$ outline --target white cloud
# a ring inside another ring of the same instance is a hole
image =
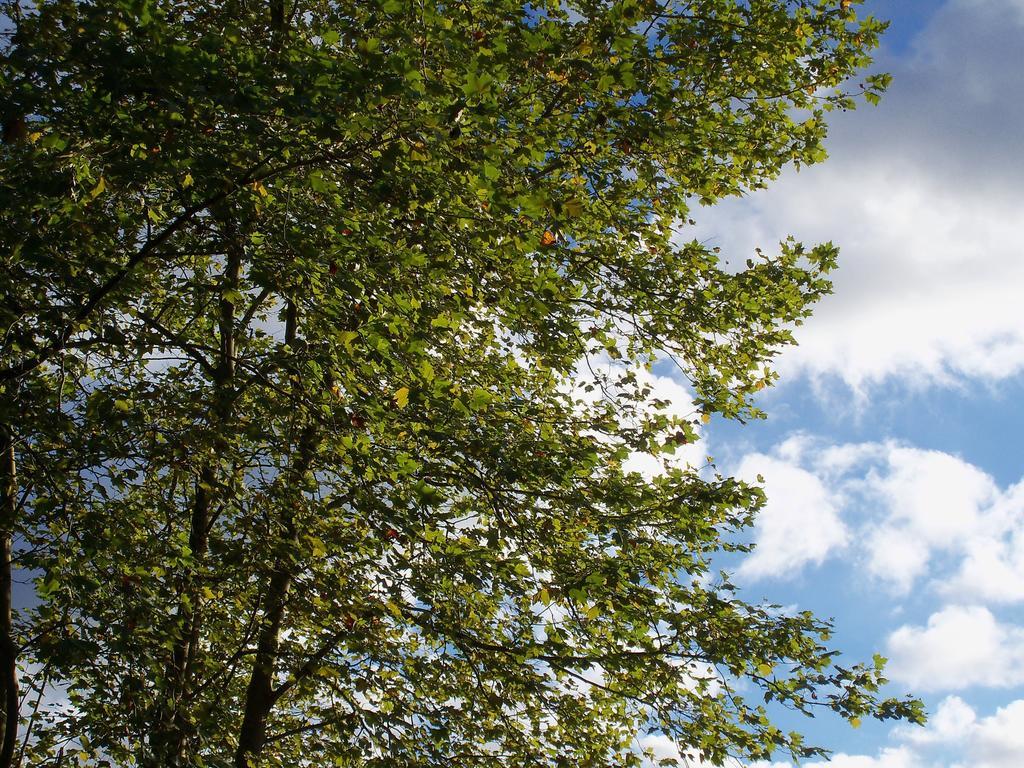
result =
[[[876,481],[876,488],[889,502],[890,518],[936,546],[948,546],[978,530],[980,509],[992,500],[996,492],[995,484],[991,477],[969,463],[949,454],[894,445],[887,451],[888,473]]]
[[[915,384],[949,384],[968,377],[1005,378],[1024,369],[1024,331],[1019,323],[1018,302],[1024,283],[1024,248],[1020,247],[1018,222],[1024,215],[1021,197],[1010,198],[969,196],[911,168],[893,167],[888,160],[885,167],[829,164],[785,177],[755,203],[727,203],[702,216],[706,232],[730,232],[719,240],[740,259],[758,245],[768,246],[792,232],[807,242],[834,240],[842,249],[840,269],[834,277],[835,294],[822,301],[810,322],[796,331],[800,346],[786,351],[779,362],[784,382],[802,372],[815,377],[838,376],[857,391],[889,377],[899,377]]]
[[[871,530],[866,537],[868,568],[875,576],[885,581],[899,593],[904,594],[908,592],[916,581],[927,571],[931,551],[925,540],[917,538],[907,530],[884,525]]]
[[[948,3],[916,41],[912,57],[881,63],[895,75],[895,85],[881,107],[837,116],[830,160],[821,166],[786,174],[771,189],[700,212],[699,238],[713,240],[740,261],[756,246],[768,247],[790,233],[808,242],[833,240],[843,249],[834,295],[822,302],[814,318],[796,332],[801,346],[786,352],[780,361],[784,381],[795,373],[838,378],[864,394],[872,383],[896,376],[913,385],[949,384],[971,378],[1002,379],[1024,370],[1024,327],[1019,320],[1019,298],[1024,288],[1024,252],[1018,226],[1024,215],[1024,140],[1018,128],[1024,117],[1024,79],[1019,77],[1019,43],[1024,26],[1020,0],[962,0]]]
[[[816,761],[800,764],[805,768],[925,768],[913,751],[905,747],[883,748],[875,757],[860,755],[852,755],[841,753],[836,754],[824,761]],[[775,762],[771,763],[760,762],[751,764],[748,768],[794,768],[792,763]]]
[[[1024,747],[1024,700],[1016,700],[998,709],[992,716],[978,718],[974,708],[957,696],[950,696],[942,700],[926,728],[898,725],[891,734],[902,744],[881,749],[876,756],[837,754],[827,760],[804,763],[804,768],[1020,768]],[[792,768],[792,763],[776,762],[753,763],[748,768]]]
[[[920,753],[944,756],[943,764],[948,764],[946,760],[955,760],[954,755],[961,755],[952,768],[1019,768],[1024,750],[1024,700],[1015,700],[1000,708],[991,716],[979,718],[974,708],[958,696],[949,696],[942,700],[926,728],[897,727],[893,732],[896,737],[910,744]]]
[[[994,715],[980,720],[972,733],[971,741],[975,748],[976,768],[1019,768],[1024,752],[1024,700],[1017,700],[999,709]]]
[[[931,586],[946,597],[961,601],[1001,603],[1024,601],[1024,481],[1003,491],[988,474],[966,461],[948,454],[889,443],[860,454],[870,459],[860,465],[848,465],[848,469],[859,469],[861,476],[847,476],[843,482],[848,494],[878,501],[882,516],[865,521],[859,540],[865,541],[868,571],[901,593],[906,593],[928,574],[936,553],[954,556],[956,564],[951,571],[932,574]]]
[[[892,679],[907,684],[916,691],[955,690],[977,685],[996,687],[1010,687],[1024,684],[1024,629],[1000,624],[989,610],[980,606],[949,606],[929,617],[927,626],[902,626],[888,637],[887,646],[890,662],[886,672]]]
[[[912,743],[924,745],[945,744],[962,744],[976,725],[976,715],[974,709],[958,696],[949,696],[941,701],[935,713],[930,715],[927,726],[923,728],[918,726],[900,726],[895,730],[898,736]]]
[[[635,371],[639,382],[650,387],[651,392],[648,402],[656,400],[666,401],[670,404],[662,413],[677,418],[685,418],[694,416],[693,393],[676,380],[668,376],[657,375],[640,368]],[[627,471],[636,471],[647,477],[651,477],[663,473],[666,460],[669,466],[684,468],[688,466],[700,466],[704,461],[707,448],[698,441],[678,447],[670,457],[656,457],[647,453],[633,452],[622,467]],[[698,435],[702,434],[703,428],[697,423],[694,428]]]
[[[815,762],[806,764],[808,768],[816,766],[827,766],[831,768],[917,768],[922,765],[912,751],[906,748],[901,747],[897,748],[888,748],[881,750],[877,757],[872,757],[856,755],[838,754],[825,762]]]
[[[989,526],[982,511],[996,497],[997,489],[991,477],[972,465],[950,454],[889,444],[884,452],[885,464],[881,469],[870,472],[862,481],[864,489],[880,498],[888,514],[868,535],[869,549],[868,560],[870,570],[878,577],[889,582],[900,591],[907,591],[926,571],[932,551],[955,549],[983,534]]]
[[[983,470],[951,454],[912,447],[892,441],[832,445],[801,432],[782,441],[768,453],[750,453],[733,466],[733,473],[749,481],[762,474],[769,500],[754,529],[756,549],[740,566],[739,575],[748,579],[789,577],[842,551],[863,566],[863,570],[902,595],[924,582],[934,591],[957,602],[1008,603],[1024,601],[1024,481],[1004,490]]]
[[[680,760],[680,753],[672,739],[663,734],[650,734],[638,739],[638,743],[641,749],[648,750],[652,753],[655,762],[664,759]]]
[[[653,761],[644,762],[647,768],[654,768],[660,760],[670,759],[678,761],[678,765],[688,768],[712,768],[711,764],[706,763],[694,754],[681,752],[670,737],[663,734],[649,734],[637,739],[636,743],[640,749],[649,751],[653,757]],[[730,768],[740,768],[739,764],[734,761],[725,763]]]
[[[690,419],[697,439],[689,443],[677,446],[673,453],[656,455],[638,451],[631,452],[622,465],[626,472],[637,472],[648,478],[663,474],[667,466],[679,468],[700,467],[706,463],[706,447],[701,441],[704,431],[703,425],[693,418],[697,415],[693,393],[683,384],[673,377],[654,373],[641,365],[628,367],[602,353],[596,353],[577,366],[574,376],[565,381],[565,390],[579,401],[581,411],[597,403],[623,397],[627,400],[642,387],[648,390],[647,399],[636,408],[639,414],[648,415],[657,413],[678,419]],[[661,401],[660,407],[655,407],[655,401]]]
[[[756,550],[742,562],[737,574],[742,578],[794,575],[809,563],[819,564],[833,551],[844,546],[848,539],[848,532],[838,513],[839,501],[814,474],[785,460],[761,454],[752,454],[743,459],[736,474],[750,482],[759,474],[764,477],[768,503],[758,516],[755,527]]]
[[[978,599],[996,603],[1024,602],[1024,481],[1003,493],[992,506],[988,515],[990,522],[986,535],[973,536],[965,545],[966,553],[957,573],[941,587],[947,595],[957,597],[971,595]]]

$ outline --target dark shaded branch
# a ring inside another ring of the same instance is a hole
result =
[[[335,633],[325,641],[323,645],[292,675],[290,679],[276,688],[272,693],[272,698],[275,703],[297,684],[314,672],[319,664],[339,643],[348,631],[344,629]]]

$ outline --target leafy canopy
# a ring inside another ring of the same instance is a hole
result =
[[[769,363],[828,285],[837,249],[788,242],[734,270],[689,234],[691,207],[764,186],[785,166],[823,160],[824,112],[878,98],[884,75],[851,84],[884,26],[844,0],[558,0],[188,2],[183,0],[5,2],[0,107],[2,111],[0,423],[5,430],[4,533],[14,568],[36,585],[14,616],[0,666],[21,674],[23,759],[47,766],[75,753],[82,765],[312,766],[641,765],[644,734],[667,734],[684,753],[710,762],[823,752],[773,724],[773,702],[808,713],[827,708],[846,718],[922,718],[918,701],[877,698],[883,664],[837,666],[823,620],[744,602],[709,570],[763,503],[762,491],[701,466],[671,460],[652,476],[628,470],[631,455],[665,459],[699,437],[700,419],[759,417],[751,397],[775,378]],[[657,358],[674,362],[694,393],[690,414],[652,397],[648,369]]]

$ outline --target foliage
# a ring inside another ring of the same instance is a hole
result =
[[[627,470],[632,454],[669,458],[712,413],[739,419],[760,416],[750,397],[775,378],[768,364],[828,285],[837,249],[789,242],[735,270],[688,234],[691,207],[762,186],[787,165],[823,160],[824,111],[854,106],[845,82],[867,64],[882,24],[857,17],[849,0],[621,0],[416,2],[58,0],[8,4],[0,81],[3,117],[0,421],[5,431],[3,538],[35,590],[15,617],[1,667],[22,670],[24,760],[51,766],[76,752],[82,764],[220,766],[640,765],[642,734],[663,733],[706,762],[822,752],[772,723],[765,702],[844,716],[921,719],[919,702],[876,698],[883,664],[835,666],[826,621],[747,603],[709,573],[713,553],[730,549],[763,501],[762,491],[703,467],[670,463],[652,478]],[[652,397],[645,371],[657,357],[674,361],[694,391],[693,412],[682,419]],[[885,76],[868,77],[858,90],[872,101],[885,86]]]

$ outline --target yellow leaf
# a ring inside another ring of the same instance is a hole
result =
[[[545,230],[541,238],[540,243],[541,247],[550,247],[555,243],[557,238],[555,234],[550,230]]]
[[[194,182],[194,180],[191,173],[187,173],[183,180],[183,187],[188,188],[192,186]]]
[[[394,401],[398,408],[404,408],[407,406],[409,398],[409,387],[401,387],[394,393]]]
[[[701,417],[702,422],[706,424],[710,422],[711,418],[711,414],[709,413],[704,413]]]
[[[89,201],[94,199],[104,192],[106,187],[105,178],[101,176],[98,182],[89,194]]]

